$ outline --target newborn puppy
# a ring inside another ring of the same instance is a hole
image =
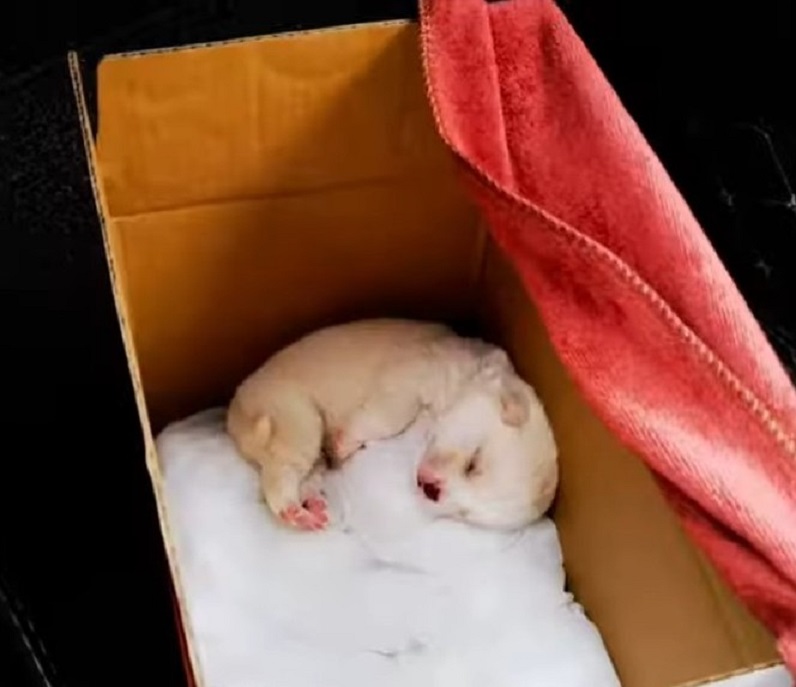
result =
[[[362,321],[326,328],[309,335],[276,354],[239,386],[228,411],[227,429],[241,454],[260,468],[262,490],[268,507],[285,523],[301,529],[322,529],[327,523],[326,504],[318,488],[324,453],[332,466],[338,466],[368,442],[398,435],[414,422],[422,411],[430,414],[434,429],[430,450],[418,469],[417,483],[420,493],[439,514],[489,526],[516,527],[538,518],[551,503],[557,480],[556,449],[544,413],[532,390],[517,377],[505,353],[481,341],[461,338],[441,324],[382,319]]]

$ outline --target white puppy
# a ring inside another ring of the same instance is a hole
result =
[[[277,353],[239,386],[228,411],[227,428],[241,454],[260,467],[262,492],[269,507],[283,522],[302,529],[322,529],[327,523],[326,504],[318,488],[318,476],[325,459],[335,468],[368,442],[397,435],[411,425],[423,411],[432,417],[430,446],[417,471],[417,486],[436,512],[479,525],[507,528],[523,526],[541,516],[551,504],[558,478],[556,446],[547,419],[533,390],[517,376],[505,352],[479,340],[461,338],[441,324],[384,319],[361,321],[318,330]]]

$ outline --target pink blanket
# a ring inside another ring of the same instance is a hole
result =
[[[796,391],[734,284],[666,172],[564,16],[550,0],[509,0],[491,5],[482,0],[421,0],[423,47],[429,90],[440,132],[458,157],[497,242],[511,259],[538,308],[558,353],[588,402],[612,431],[648,464],[688,530],[739,595],[777,637],[779,649],[791,671],[796,671]]]

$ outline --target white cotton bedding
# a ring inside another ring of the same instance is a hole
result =
[[[341,471],[331,474],[325,483],[334,525],[323,533],[296,533],[274,524],[260,498],[256,471],[237,456],[224,430],[220,411],[209,411],[168,427],[158,439],[159,456],[164,467],[167,503],[191,626],[206,687],[525,687],[531,685],[565,687],[616,687],[619,683],[597,630],[565,590],[561,553],[554,523],[546,519],[518,534],[487,531],[448,521],[428,519],[414,488],[414,467],[424,446],[424,430],[418,426],[399,438],[374,444],[358,454]]]

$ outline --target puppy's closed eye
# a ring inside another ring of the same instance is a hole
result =
[[[477,476],[480,472],[480,456],[477,451],[468,461],[465,466],[464,472],[465,476],[469,478]]]

